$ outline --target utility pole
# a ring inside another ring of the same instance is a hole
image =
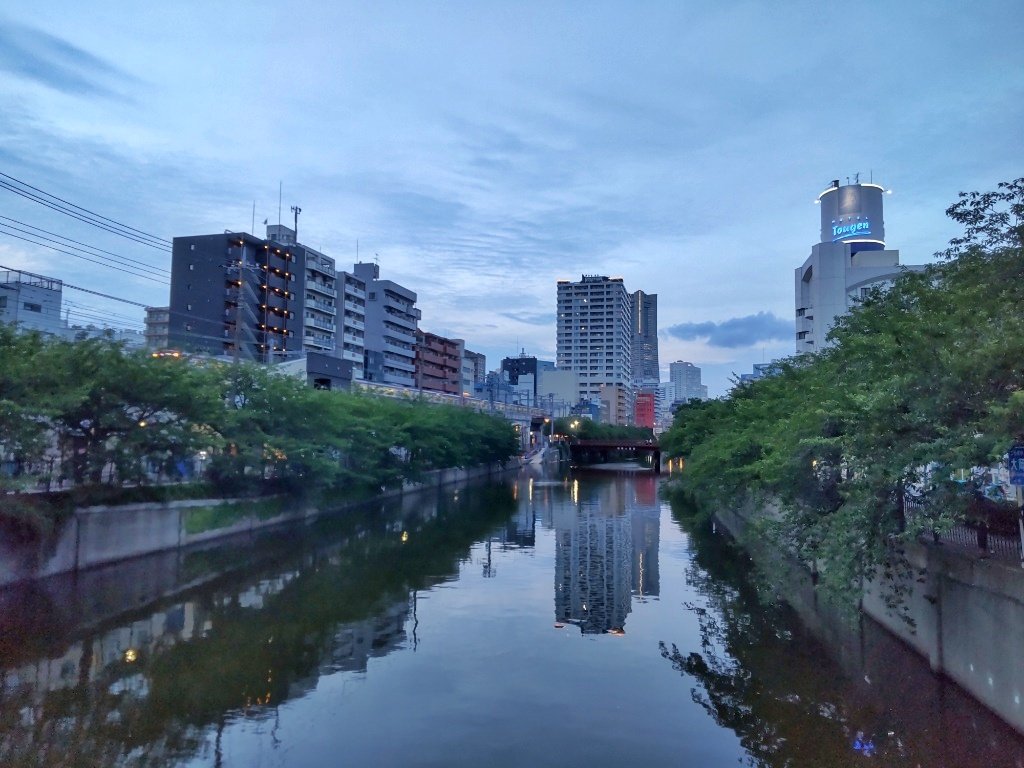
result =
[[[298,244],[298,228],[297,223],[299,214],[303,211],[299,206],[291,206],[291,210],[294,215],[294,221],[295,243]]]

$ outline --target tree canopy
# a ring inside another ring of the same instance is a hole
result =
[[[4,463],[0,488],[14,489],[55,474],[76,485],[135,485],[194,477],[197,456],[202,456],[209,478],[222,493],[269,484],[293,491],[355,486],[376,490],[419,478],[424,471],[505,461],[519,450],[513,427],[502,418],[468,409],[311,388],[303,382],[262,367],[132,353],[111,340],[66,341],[17,331],[0,323],[0,458]]]
[[[775,376],[736,387],[728,399],[683,406],[662,443],[670,455],[686,458],[678,487],[707,504],[734,504],[745,499],[771,500],[777,512],[761,515],[757,525],[786,551],[809,563],[823,564],[822,583],[828,590],[851,599],[858,594],[861,579],[889,561],[900,544],[924,531],[946,528],[969,513],[975,494],[953,481],[969,470],[1001,463],[1009,447],[1024,436],[1024,178],[987,193],[964,193],[946,213],[965,228],[924,272],[905,272],[890,287],[875,290],[832,328],[830,347],[814,355],[786,360]],[[907,497],[913,498],[913,516],[906,517]]]

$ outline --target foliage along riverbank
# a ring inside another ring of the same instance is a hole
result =
[[[904,273],[888,291],[875,290],[854,311],[839,320],[831,334],[833,346],[814,355],[781,361],[776,375],[735,388],[729,397],[683,407],[661,442],[669,455],[685,458],[685,467],[673,487],[709,507],[771,499],[779,512],[758,519],[759,532],[804,563],[822,566],[821,585],[827,592],[851,602],[858,598],[861,580],[898,561],[901,544],[979,514],[986,503],[976,485],[955,482],[975,468],[999,464],[1012,444],[1024,435],[1024,178],[1001,184],[996,192],[963,194],[946,212],[965,229],[924,273]]]
[[[388,399],[362,394],[312,389],[298,379],[277,374],[265,367],[131,353],[108,340],[65,341],[16,331],[0,323],[0,454],[7,470],[0,475],[0,512],[32,523],[40,508],[50,507],[50,514],[73,505],[213,496],[257,495],[269,492],[303,493],[341,488],[357,497],[417,480],[429,470],[503,462],[518,452],[518,439],[511,424],[499,417],[462,408]],[[70,483],[71,490],[48,494],[10,492],[57,488]],[[198,480],[204,481],[186,486],[165,485],[171,481]]]

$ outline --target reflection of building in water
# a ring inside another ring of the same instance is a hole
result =
[[[652,474],[637,476],[634,483],[635,499],[627,508],[631,517],[633,550],[632,569],[632,592],[639,597],[658,596],[660,590],[658,560],[660,533],[660,508],[657,496],[657,480]]]
[[[118,693],[131,693],[136,698],[144,698],[148,692],[148,665],[164,651],[175,645],[199,639],[213,630],[216,623],[230,622],[237,610],[260,611],[268,598],[278,594],[300,574],[297,570],[250,584],[238,591],[216,593],[207,600],[185,602],[71,644],[60,657],[42,659],[24,666],[0,670],[0,692],[19,690],[27,694],[35,711],[30,720],[42,715],[45,695],[49,692],[76,688],[84,684],[112,684]],[[289,689],[289,697],[311,689],[319,675],[337,671],[366,671],[368,659],[382,656],[398,648],[405,640],[405,623],[409,614],[409,601],[403,598],[380,609],[376,615],[362,620],[338,624],[323,650],[323,660],[317,673],[306,686],[300,680]]]
[[[605,482],[583,483],[570,481],[568,498],[561,498],[550,506],[551,527],[555,529],[556,562],[555,593],[556,621],[579,625],[584,633],[594,633],[624,628],[625,620],[631,609],[631,594],[640,598],[659,595],[660,585],[658,558],[660,535],[660,509],[657,478],[652,475],[637,475],[629,478],[617,477]]]
[[[623,628],[630,609],[633,543],[629,514],[624,514],[620,488],[610,484],[594,488],[594,498],[580,502],[578,508],[565,504],[555,512],[556,555],[555,608],[557,620],[578,625],[584,633],[598,633]]]
[[[520,547],[531,548],[535,546],[535,527],[536,517],[532,503],[517,505],[515,513],[506,524],[503,534],[503,548]]]

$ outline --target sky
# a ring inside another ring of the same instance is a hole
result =
[[[832,179],[870,178],[894,191],[884,199],[887,242],[909,264],[931,262],[958,229],[943,213],[961,191],[994,189],[997,183],[1024,175],[1024,70],[1019,59],[1024,7],[1020,0],[963,2],[533,2],[83,3],[6,3],[0,19],[0,173],[160,238],[252,229],[278,220],[280,188],[284,224],[299,205],[299,240],[334,257],[342,269],[361,259],[379,259],[381,274],[418,292],[424,330],[465,339],[468,348],[487,354],[489,369],[519,351],[554,360],[556,281],[593,273],[624,277],[626,288],[658,294],[661,378],[674,360],[700,365],[712,397],[729,391],[732,376],[794,351],[794,273],[818,238],[816,198]],[[0,188],[0,264],[60,278],[70,284],[149,305],[168,303],[168,285],[43,248],[12,237],[11,219],[157,268],[169,269],[170,252],[112,236]],[[66,289],[78,312],[141,328],[141,308]]]

